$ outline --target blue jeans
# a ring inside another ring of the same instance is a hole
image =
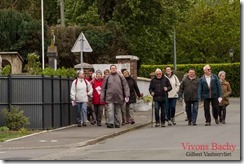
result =
[[[77,109],[76,107],[77,111],[77,123],[82,123],[80,122],[86,123],[87,119],[87,102],[77,102]]]
[[[164,105],[166,105],[162,102],[159,102],[155,101],[155,115],[156,123],[160,123],[159,119],[160,120],[161,118],[161,123],[165,123],[165,112]],[[161,117],[159,116],[160,110],[161,108]]]
[[[166,110],[165,113],[166,111],[166,116],[167,120],[170,120],[175,117],[176,105],[177,98],[168,98],[168,104],[167,102],[168,106],[167,104]]]
[[[199,102],[195,102],[191,101],[190,102],[186,102],[186,109],[188,121],[190,123],[192,122],[194,124],[196,123],[198,112],[198,108]]]

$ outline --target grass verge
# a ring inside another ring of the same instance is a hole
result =
[[[25,130],[27,131],[12,131],[8,130],[10,131],[0,131],[0,142],[3,142],[7,140],[20,137],[34,133],[38,132],[38,130],[33,130],[29,131]]]

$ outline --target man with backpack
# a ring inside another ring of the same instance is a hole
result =
[[[100,98],[103,103],[105,101],[108,105],[108,123],[107,128],[111,128],[115,127],[116,128],[120,128],[120,112],[124,101],[128,102],[129,100],[130,92],[128,84],[125,78],[117,73],[117,69],[116,65],[111,65],[110,68],[110,73],[104,80],[102,87],[101,96]]]

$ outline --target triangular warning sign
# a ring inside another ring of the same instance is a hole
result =
[[[77,39],[71,50],[71,52],[81,52],[81,45],[83,47],[83,52],[91,52],[93,51],[84,34],[81,32],[81,33]],[[83,41],[83,45],[80,44],[82,44],[82,40]]]

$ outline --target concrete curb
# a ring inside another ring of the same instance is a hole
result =
[[[122,134],[126,133],[130,131],[136,130],[137,129],[142,128],[151,124],[153,123],[151,122],[147,122],[145,123],[139,124],[139,125],[128,128],[125,129],[117,132],[112,133],[99,137],[92,139],[87,141],[81,142],[75,145],[77,147],[81,147],[90,145],[95,144],[102,141],[107,139],[110,138],[115,137]],[[180,112],[175,114],[175,116],[178,116],[184,113],[184,111],[182,111]]]
[[[126,128],[122,130],[104,135],[100,137],[95,138],[85,141],[77,143],[75,143],[64,145],[51,146],[33,147],[21,147],[11,148],[7,150],[12,150],[29,149],[35,149],[52,148],[61,148],[61,147],[65,148],[80,147],[84,147],[90,145],[92,145],[105,140],[109,138],[115,137],[128,132],[131,131],[148,126],[149,125],[153,123],[151,122],[145,122],[147,123],[142,123],[129,128]],[[51,130],[47,130],[37,133],[35,133],[28,135],[16,138],[7,140],[4,142],[10,142],[12,141],[21,139],[29,137],[40,134],[44,133],[49,132],[60,130],[72,127],[77,125],[72,125],[70,126],[63,127],[56,129]],[[184,113],[184,111],[183,111],[176,113],[175,116],[178,116]]]
[[[149,125],[153,123],[151,122],[147,122],[128,128],[124,129],[120,131],[111,133],[106,135],[89,140],[77,143],[66,145],[66,147],[73,148],[80,148],[96,144],[107,139],[115,137],[128,132],[131,131],[148,126]],[[65,152],[69,152],[72,150],[64,150],[66,151],[59,152],[55,154],[52,154],[35,159],[32,160],[56,160],[57,156],[61,156],[65,154],[67,153]],[[184,111],[182,111],[180,112],[175,114],[175,116],[178,116],[184,113]]]
[[[20,137],[7,140],[3,141],[5,142],[9,142],[21,139],[29,137],[40,134],[48,132],[56,131],[61,130],[72,127],[77,126],[75,125],[70,125],[68,126],[67,126],[55,129],[49,130],[44,130],[40,132],[34,133]]]

